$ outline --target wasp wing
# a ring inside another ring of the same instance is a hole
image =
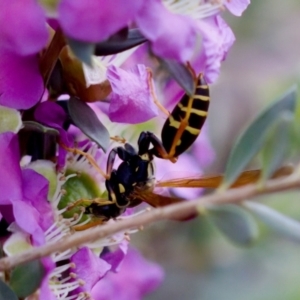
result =
[[[162,187],[177,188],[181,187],[194,188],[217,188],[221,183],[225,175],[209,175],[203,176],[199,175],[199,176],[180,178],[163,181],[159,181],[156,183],[156,187]],[[261,175],[261,169],[256,169],[254,170],[249,170],[242,173],[235,182],[230,186],[233,188],[238,187],[258,181]],[[290,175],[293,171],[293,166],[283,166],[275,172],[272,178],[276,178],[285,176]]]
[[[134,198],[147,203],[148,204],[154,207],[159,207],[166,206],[168,205],[185,201],[184,199],[170,196],[167,196],[159,194],[154,193],[151,191],[145,191],[135,189],[131,196]]]

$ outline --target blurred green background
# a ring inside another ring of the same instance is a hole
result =
[[[132,236],[133,244],[141,250],[146,257],[161,264],[166,272],[166,279],[156,292],[145,298],[149,300],[171,299],[232,300],[283,300],[300,300],[300,245],[276,235],[260,223],[261,234],[259,240],[249,248],[242,248],[231,244],[206,220],[201,218],[188,222],[162,222],[155,224]],[[267,0],[263,1],[253,1],[241,18],[232,17],[228,12],[223,16],[232,28],[236,36],[236,41],[222,66],[220,78],[212,87],[212,99],[208,121],[211,140],[216,153],[216,158],[213,164],[206,170],[210,172],[223,172],[230,148],[240,131],[262,107],[285,91],[292,84],[299,81],[300,65],[300,1],[296,0],[281,1],[277,0]],[[265,197],[263,202],[299,220],[300,216],[299,194],[294,192]]]

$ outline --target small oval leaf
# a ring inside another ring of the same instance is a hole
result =
[[[294,86],[286,92],[283,96],[269,106],[254,119],[251,123],[242,133],[237,140],[231,151],[226,168],[224,179],[222,186],[223,189],[230,187],[233,182],[234,182],[250,161],[257,153],[263,144],[269,127],[279,116],[284,111],[294,111],[296,99],[296,86]]]
[[[95,142],[102,148],[105,153],[109,145],[110,140],[110,136],[108,131],[98,118],[95,113],[87,104],[76,97],[71,97],[68,103],[68,110],[71,118],[75,125],[79,128],[91,139]]]
[[[193,75],[189,69],[183,64],[176,62],[178,61],[172,60],[164,59],[157,57],[157,58],[162,66],[177,82],[184,90],[188,95],[192,96],[195,90],[195,79]]]
[[[67,40],[70,47],[72,51],[75,55],[78,58],[83,62],[91,66],[92,63],[91,58],[95,50],[95,44],[91,43],[85,42],[80,41],[69,38]]]
[[[32,294],[38,289],[45,274],[45,270],[42,264],[39,260],[37,260],[30,262],[26,263],[17,267],[12,271],[10,283],[12,289],[19,297],[24,298]]]
[[[293,115],[291,112],[283,112],[277,120],[272,125],[267,132],[267,137],[265,141],[265,146],[261,149],[262,165],[262,171],[261,178],[262,182],[270,178],[275,171],[281,166],[284,160],[287,156],[289,152],[291,145],[291,136],[290,132],[292,127]]]
[[[256,215],[263,222],[271,228],[275,232],[285,237],[297,242],[300,242],[300,222],[290,218],[267,206],[259,203],[250,201],[243,202],[243,206]]]
[[[122,40],[118,39],[111,38],[106,41],[102,42],[96,44],[94,54],[98,56],[105,56],[119,53],[137,46],[146,42],[147,42],[147,39],[142,35],[138,29],[130,29],[128,33],[127,38]]]
[[[17,295],[13,292],[9,286],[1,280],[0,281],[0,299],[11,300],[18,300],[18,299]]]
[[[251,244],[257,239],[258,235],[258,227],[255,221],[249,213],[244,209],[237,205],[227,204],[225,205],[211,206],[207,208],[207,215],[210,219],[221,232],[230,240],[240,245],[246,246]]]

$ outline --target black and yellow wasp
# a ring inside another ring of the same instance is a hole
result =
[[[216,188],[222,180],[222,176],[212,176],[192,178],[184,178],[161,182],[156,182],[155,178],[153,158],[166,159],[176,163],[178,156],[187,150],[194,142],[200,133],[207,116],[210,98],[209,93],[209,88],[202,74],[197,77],[195,75],[195,87],[194,94],[190,96],[186,94],[182,97],[168,117],[162,129],[161,140],[150,132],[142,132],[139,137],[138,142],[138,150],[126,142],[123,146],[112,149],[108,157],[105,183],[108,194],[108,200],[100,199],[81,199],[75,202],[72,206],[80,205],[85,207],[85,212],[96,217],[96,221],[92,224],[99,224],[112,218],[115,218],[122,214],[127,208],[136,206],[142,202],[145,202],[155,207],[163,206],[181,201],[183,200],[172,197],[168,197],[153,193],[154,187],[193,187]],[[247,171],[236,181],[235,186],[242,185],[250,181],[255,181],[259,176],[259,171]],[[120,158],[122,162],[117,169],[113,168],[116,156]],[[82,230],[94,225],[88,224],[86,225],[78,226],[77,230]]]
[[[97,217],[99,223],[108,219],[117,217],[124,212],[126,208],[136,206],[143,201],[148,203],[153,206],[163,206],[180,200],[175,198],[161,197],[153,202],[149,197],[149,202],[144,196],[151,193],[155,186],[154,162],[153,161],[154,157],[165,159],[176,162],[179,155],[186,151],[193,143],[197,138],[206,119],[208,111],[210,98],[209,93],[209,88],[202,74],[198,76],[194,76],[194,92],[192,96],[186,94],[182,97],[168,117],[162,129],[161,140],[151,132],[145,131],[140,134],[138,141],[138,151],[128,143],[112,149],[108,156],[105,183],[108,194],[108,199],[81,199],[75,202],[71,207],[78,205],[84,206],[87,213]],[[113,168],[116,157],[117,155],[122,161],[116,170]]]

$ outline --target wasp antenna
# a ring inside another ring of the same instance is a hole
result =
[[[67,146],[60,141],[59,144],[63,149],[71,153],[80,155],[84,156],[95,169],[106,179],[109,179],[110,176],[105,173],[99,166],[95,160],[90,154],[85,152],[81,150],[76,148],[72,148]]]

